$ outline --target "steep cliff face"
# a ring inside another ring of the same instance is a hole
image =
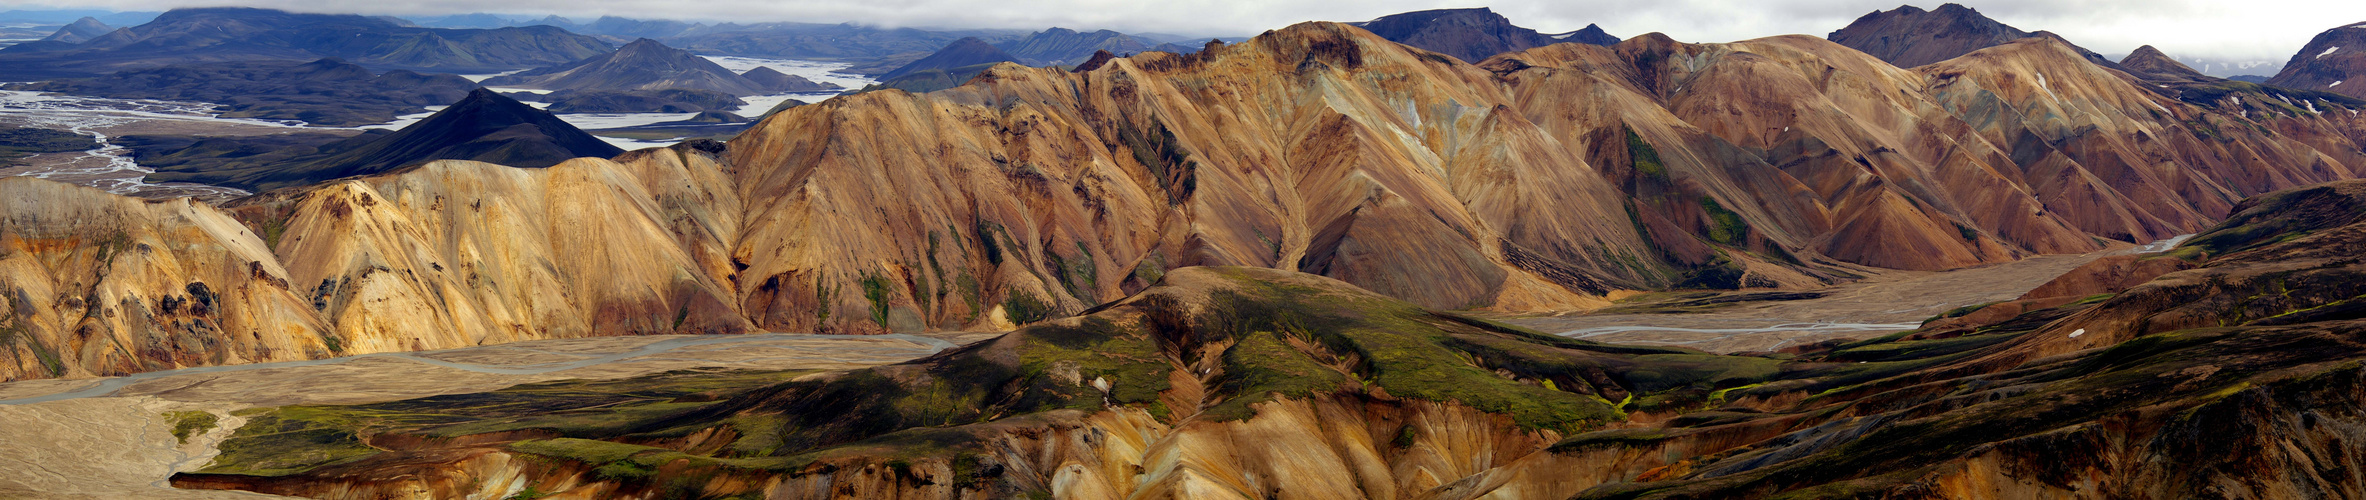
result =
[[[113,195],[93,189],[28,178],[0,178],[0,293],[8,307],[0,324],[0,380],[99,375],[117,375],[182,367],[317,358],[329,353],[323,334],[329,329],[303,297],[290,289],[288,274],[261,239],[220,210],[192,200],[149,201]]]

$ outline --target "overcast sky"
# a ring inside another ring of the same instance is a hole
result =
[[[919,27],[1043,28],[1052,26],[1193,35],[1250,34],[1306,20],[1359,21],[1393,13],[1436,8],[1491,7],[1517,24],[1548,33],[1570,31],[1594,22],[1620,38],[1656,31],[1686,42],[1721,42],[1784,34],[1825,35],[1867,12],[1898,7],[1899,0],[1501,0],[1491,2],[1423,0],[1151,0],[506,0],[498,3],[479,0],[0,0],[0,7],[16,9],[69,8],[111,8],[121,10],[163,10],[175,7],[236,5],[307,11],[423,16],[475,12],[560,15],[584,21],[602,15],[703,21],[756,21],[842,22]],[[1965,3],[1998,20],[2025,30],[2050,30],[2096,52],[2117,56],[2149,43],[2180,59],[2271,60],[2280,65],[2319,31],[2366,20],[2366,2],[2287,0],[1990,0]],[[1927,10],[1939,3],[1916,3]]]

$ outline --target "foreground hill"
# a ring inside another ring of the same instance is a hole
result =
[[[1066,316],[1142,291],[1182,266],[1260,267],[1318,275],[1425,308],[1560,311],[1597,308],[1614,289],[1809,287],[1860,277],[1867,268],[1948,269],[2167,238],[2208,229],[2246,195],[2358,176],[2361,118],[2336,101],[2270,109],[2193,103],[2146,90],[2128,74],[2096,65],[2059,40],[2033,37],[1908,71],[1816,37],[1781,37],[1726,44],[1686,44],[1649,34],[1608,47],[1561,43],[1466,64],[1340,24],[1308,23],[1186,56],[1155,52],[1062,70],[997,64],[964,86],[925,95],[881,90],[783,110],[724,144],[706,142],[554,166],[557,172],[450,162],[243,199],[229,209],[269,246],[294,289],[349,354],[579,335],[761,330],[845,333],[1005,328]],[[58,352],[66,373],[109,373],[210,360],[139,354],[134,364],[78,338],[79,311],[19,336]],[[33,210],[45,232],[23,236],[11,252],[114,257],[112,224]],[[482,211],[497,195],[609,217],[598,229],[524,230],[515,212]],[[0,283],[44,283],[35,300],[89,296],[103,260],[0,277]],[[123,297],[190,296],[180,288],[120,288],[93,308],[133,322]],[[199,353],[250,349],[227,328]],[[7,378],[49,377],[61,372],[24,370]],[[146,323],[90,332],[144,332]]]
[[[157,68],[128,70],[101,76],[7,85],[8,90],[51,92],[122,99],[153,99],[205,102],[223,105],[221,117],[300,121],[317,126],[345,127],[386,123],[400,116],[426,111],[423,106],[452,104],[478,85],[462,77],[450,75],[426,75],[401,69],[379,73],[334,58],[308,62],[286,61],[242,61],[168,66]]]
[[[608,51],[607,43],[552,27],[536,27],[471,30],[402,27],[386,20],[354,15],[299,14],[273,10],[238,8],[188,8],[165,13],[148,23],[114,31],[79,44],[29,44],[0,49],[0,77],[25,80],[98,75],[122,70],[204,62],[247,60],[286,60],[307,61],[333,57],[377,69],[401,69],[456,73],[492,73],[575,61]]]
[[[2268,80],[2267,84],[2297,89],[2318,90],[2337,93],[2352,97],[2366,99],[2366,21],[2324,31],[2316,36],[2287,62],[2280,72]]]
[[[335,498],[495,496],[515,491],[584,496],[974,498],[1664,498],[1904,497],[1929,498],[2143,498],[2341,496],[2366,490],[2355,475],[2312,473],[2366,467],[2350,450],[2366,433],[2366,348],[2351,340],[2366,328],[2353,249],[2366,238],[2366,182],[2348,181],[2245,200],[2236,216],[2170,253],[2096,260],[2017,300],[1950,314],[1911,332],[1811,349],[1783,359],[1580,342],[1425,310],[1321,277],[1257,268],[1179,268],[1143,292],[1087,312],[911,362],[839,373],[773,377],[679,374],[608,383],[586,395],[535,387],[357,406],[307,406],[258,410],[206,470],[174,477],[174,486]]]
[[[701,57],[679,49],[668,47],[654,40],[642,37],[613,52],[561,65],[535,69],[485,80],[486,86],[585,91],[620,91],[682,89],[708,90],[739,96],[771,94],[768,85],[752,81]]]
[[[519,167],[545,167],[578,157],[607,158],[623,152],[547,113],[487,90],[478,89],[427,118],[393,133],[370,133],[317,147],[321,154],[253,163],[223,162],[167,152],[164,156],[193,157],[190,163],[158,162],[149,178],[161,182],[191,182],[230,186],[256,191],[315,184],[340,178],[381,173],[432,161],[452,159],[492,162]]]

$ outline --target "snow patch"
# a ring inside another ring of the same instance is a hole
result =
[[[2316,56],[2316,58],[2321,58],[2327,55],[2329,55],[2339,50],[2342,47],[2336,46],[2330,48]]]
[[[2344,81],[2337,80],[2337,81],[2329,85],[2328,87],[2336,87],[2342,84]]]
[[[1556,39],[1565,39],[1577,33],[1575,32],[1574,32],[1557,35],[1553,35],[1549,37]]]

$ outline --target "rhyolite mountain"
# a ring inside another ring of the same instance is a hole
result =
[[[740,96],[770,94],[765,85],[752,81],[713,62],[686,51],[666,46],[654,40],[643,38],[629,43],[613,52],[563,64],[496,77],[482,81],[487,86],[586,91],[621,91],[683,89],[709,90]]]
[[[122,99],[152,99],[204,102],[222,105],[221,117],[300,121],[317,126],[347,127],[391,122],[398,116],[424,112],[423,106],[451,104],[478,87],[466,78],[445,74],[423,74],[402,69],[377,73],[361,66],[330,58],[307,62],[267,60],[202,63],[129,70],[94,77],[72,78],[5,86],[10,90],[49,92]]]
[[[402,27],[386,20],[354,15],[305,14],[250,8],[189,8],[170,11],[147,23],[110,32],[79,44],[34,43],[0,49],[0,77],[31,80],[104,74],[122,70],[195,63],[243,60],[286,60],[307,61],[333,57],[376,69],[402,69],[454,73],[490,73],[544,66],[583,59],[609,50],[607,43],[552,27],[534,27],[475,30]]]
[[[2317,35],[2287,62],[2281,71],[2265,82],[2270,85],[2299,89],[2327,91],[2358,98],[2366,98],[2366,77],[2366,56],[2366,21],[2330,29]]]
[[[996,45],[1001,50],[1031,66],[1076,65],[1082,63],[1098,51],[1107,51],[1120,56],[1151,50],[1155,43],[1114,31],[1106,30],[1083,32],[1056,27]]]
[[[1476,62],[1501,53],[1524,50],[1566,41],[1602,45],[1614,44],[1619,40],[1602,32],[1598,26],[1590,25],[1584,30],[1556,36],[1539,33],[1533,30],[1512,25],[1509,20],[1487,8],[1470,8],[1417,11],[1386,16],[1362,23],[1352,23],[1386,39],[1455,57],[1467,62]]]
[[[105,24],[94,18],[88,17],[83,17],[61,28],[51,35],[40,40],[44,42],[57,42],[71,44],[79,44],[102,36],[117,29]]]
[[[326,333],[197,326],[186,317],[130,314],[125,298],[191,297],[187,283],[114,285],[88,275],[111,258],[163,258],[106,251],[115,225],[38,210],[22,251],[56,263],[0,279],[38,284],[23,340],[59,354],[56,365],[21,364],[9,379],[116,373],[216,361],[112,347],[179,335],[200,354],[259,345],[318,345],[322,350],[237,351],[226,363],[592,335],[750,331],[871,332],[1006,328],[1071,314],[1139,292],[1181,266],[1249,266],[1316,274],[1428,309],[1559,312],[1600,307],[1615,289],[1808,288],[1857,278],[1866,267],[1938,271],[2157,240],[2208,230],[2248,195],[2356,177],[2366,160],[2355,106],[2297,96],[2189,101],[2158,92],[2052,38],[2031,37],[1909,71],[1820,38],[1793,36],[1696,45],[1648,34],[1607,47],[1563,42],[1466,64],[1337,23],[1307,23],[1186,56],[1156,51],[1062,70],[998,63],[959,87],[927,94],[879,90],[782,110],[725,143],[704,142],[531,170],[460,161],[275,191],[221,209],[249,226],[262,243],[292,275],[263,272],[315,307],[297,313]],[[553,204],[603,217],[620,237],[556,244],[555,237],[541,206],[496,212],[494,199]],[[264,279],[247,270],[209,290]],[[175,240],[154,247],[228,246]]]
[[[1891,10],[1870,12],[1827,36],[1829,40],[1867,53],[1901,67],[1912,68],[1961,56],[1978,50],[2032,37],[2061,38],[2049,32],[2026,32],[1993,20],[1973,9],[1959,4],[1949,3],[1928,11],[1908,4]],[[2093,62],[2109,67],[2117,65],[2103,56],[2073,45],[2074,49]]]
[[[242,490],[307,497],[494,497],[514,490],[583,497],[848,498],[1452,498],[1696,499],[1701,498],[2151,498],[2337,496],[2366,491],[2366,478],[2333,472],[2366,468],[2354,450],[2366,431],[2366,348],[2353,340],[2366,329],[2366,270],[2354,253],[2366,239],[2366,181],[2343,181],[2249,198],[2229,218],[2167,254],[2110,256],[2073,270],[2014,300],[1965,308],[1893,336],[1813,345],[1780,356],[1717,355],[1671,347],[1623,346],[1563,338],[1414,306],[1340,281],[1282,270],[1241,267],[1176,268],[1151,287],[1085,312],[909,362],[847,371],[762,377],[684,371],[595,384],[573,382],[355,406],[258,408],[205,469],[173,476],[176,488]]]
[[[842,86],[833,83],[815,82],[801,76],[785,74],[771,68],[759,66],[739,75],[755,83],[768,93],[792,92],[797,93],[825,92],[843,90]]]
[[[2169,56],[2150,45],[2144,45],[2139,47],[2119,62],[2121,69],[2142,79],[2157,83],[2207,83],[2224,80],[2206,75]]]
[[[546,112],[485,89],[478,89],[425,119],[392,133],[363,135],[319,147],[323,154],[268,163],[159,165],[149,179],[159,182],[191,182],[229,186],[255,191],[313,184],[335,179],[388,172],[430,161],[452,159],[489,162],[516,167],[545,167],[578,157],[609,158],[623,151],[586,133]]]

